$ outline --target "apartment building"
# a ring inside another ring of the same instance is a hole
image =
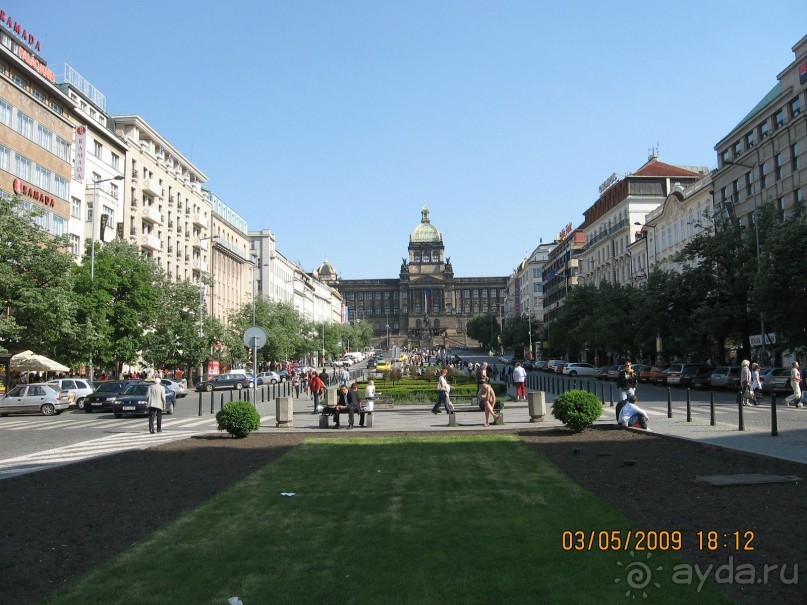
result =
[[[785,215],[795,204],[804,202],[807,188],[807,121],[805,108],[807,104],[807,35],[792,47],[795,59],[777,77],[777,83],[760,101],[715,147],[718,157],[718,167],[714,175],[714,184],[716,211],[734,214],[742,224],[750,225],[755,208],[770,203]]]

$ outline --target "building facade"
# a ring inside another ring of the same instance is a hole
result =
[[[391,344],[407,347],[432,347],[436,345],[451,347],[476,346],[476,342],[467,338],[467,321],[476,315],[488,313],[497,316],[503,312],[507,289],[507,277],[455,277],[450,258],[445,256],[445,247],[441,234],[431,222],[429,209],[425,205],[421,211],[421,220],[409,237],[407,256],[403,258],[397,278],[381,279],[341,280],[330,263],[324,263],[316,270],[319,276],[339,291],[345,301],[347,321],[359,320],[370,323],[379,344],[388,338]]]
[[[796,58],[777,77],[777,83],[735,128],[724,137],[715,147],[718,157],[718,167],[713,176],[715,196],[716,212],[732,212],[743,225],[751,225],[752,215],[756,208],[769,203],[785,214],[795,205],[804,202],[807,189],[807,111],[807,35],[791,48]]]

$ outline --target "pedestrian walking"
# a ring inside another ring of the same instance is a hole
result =
[[[515,367],[512,372],[512,378],[516,393],[516,401],[526,401],[526,371],[522,366],[520,362],[516,362]]]
[[[793,391],[792,395],[788,396],[785,400],[786,405],[790,406],[791,402],[795,402],[797,408],[803,408],[803,404],[801,401],[801,390],[800,386],[801,378],[801,374],[798,361],[794,361],[791,366],[790,375],[790,384]]]
[[[620,393],[620,401],[627,401],[631,396],[635,395],[637,381],[637,377],[634,371],[633,372],[632,362],[626,361],[621,371],[619,372],[617,382]]]
[[[155,416],[156,418],[156,431],[161,433],[161,421],[162,413],[166,407],[166,398],[165,389],[161,384],[161,379],[155,376],[154,383],[147,389],[147,402],[149,413],[149,431],[152,435],[155,431]]]

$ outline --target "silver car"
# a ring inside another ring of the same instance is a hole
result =
[[[161,383],[167,388],[171,390],[175,393],[176,398],[186,397],[188,394],[187,382],[186,379],[174,379],[162,378]]]
[[[0,399],[0,416],[7,416],[11,413],[41,413],[47,416],[58,414],[69,407],[71,396],[70,392],[66,390],[57,391],[54,387],[44,383],[22,384],[16,386]]]

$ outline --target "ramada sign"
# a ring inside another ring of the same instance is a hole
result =
[[[40,191],[23,182],[18,178],[13,180],[13,190],[15,194],[27,197],[36,201],[46,206],[55,207],[55,198]]]
[[[4,9],[0,9],[0,20],[14,35],[20,39],[33,50],[38,53],[41,52],[41,43],[33,34],[24,29],[20,23],[15,21],[12,17],[8,15]]]

